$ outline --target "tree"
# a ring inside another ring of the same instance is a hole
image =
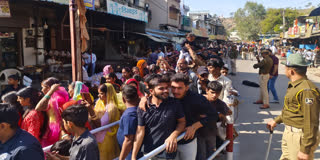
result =
[[[240,8],[234,13],[234,17],[237,29],[241,38],[247,40],[256,40],[259,38],[259,34],[261,31],[260,24],[261,22],[264,18],[266,14],[266,11],[263,5],[255,2],[246,2],[244,8]]]
[[[312,6],[312,2],[310,2],[306,5],[304,6],[307,8]]]
[[[267,10],[267,13],[264,20],[261,23],[261,28],[262,33],[279,33],[283,31],[279,27],[283,25],[283,17],[282,15],[283,9],[275,9],[271,8]],[[288,8],[286,9],[285,10],[285,17],[286,23],[285,30],[288,30],[289,27],[293,25],[292,24],[296,18],[302,15],[299,11],[295,9]]]

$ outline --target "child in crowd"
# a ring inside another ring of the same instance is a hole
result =
[[[221,74],[224,75],[224,76],[230,78],[228,77],[229,73],[228,75],[229,71],[229,69],[225,64],[221,69]],[[239,96],[240,95],[238,91],[235,89],[234,88],[232,85],[229,92],[231,92],[232,96],[233,95]]]
[[[212,155],[216,147],[216,138],[218,137],[217,130],[217,124],[215,123],[207,127],[202,127],[204,128],[199,129],[199,134],[197,144],[198,142],[197,153],[197,160],[202,160],[206,159],[211,155]],[[222,86],[219,82],[215,81],[212,81],[208,83],[206,91],[206,94],[204,95],[211,104],[211,106],[215,108],[219,115],[219,118],[221,122],[221,126],[226,126],[226,116],[232,114],[232,112],[227,105],[223,101],[219,99],[219,97],[222,91]]]
[[[87,108],[83,105],[75,105],[66,109],[62,114],[63,124],[68,133],[71,133],[73,136],[71,147],[69,151],[70,155],[71,156],[64,156],[57,153],[56,152],[52,153],[49,152],[46,154],[47,160],[62,160],[66,159],[75,160],[99,160],[100,156],[99,155],[99,151],[97,142],[92,134],[86,129],[85,125],[88,120],[88,112]]]
[[[8,86],[3,90],[2,91],[0,95],[1,98],[3,95],[12,91],[18,91],[23,88],[26,86],[24,86],[19,84],[20,80],[19,82],[19,76],[15,74],[11,75],[8,78]]]
[[[132,151],[134,139],[136,134],[136,130],[138,125],[137,112],[137,107],[140,101],[140,99],[138,95],[138,90],[139,89],[134,86],[130,85],[125,85],[122,92],[123,94],[123,100],[126,105],[127,109],[124,112],[120,120],[119,131],[118,129],[117,135],[117,139],[121,149],[121,154],[120,152],[119,160],[131,160],[132,154],[131,150]],[[142,153],[139,153],[138,157],[142,157]]]

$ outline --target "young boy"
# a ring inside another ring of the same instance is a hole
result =
[[[3,95],[12,91],[18,91],[23,88],[26,86],[24,86],[19,84],[19,76],[15,74],[11,75],[8,78],[8,85],[1,93],[0,97],[4,96]]]
[[[216,147],[217,127],[216,123],[210,125],[210,127],[204,127],[199,130],[198,143],[198,145],[197,160],[202,160],[206,159],[211,155],[212,155]],[[222,90],[222,86],[219,82],[215,81],[212,81],[208,83],[205,96],[209,102],[210,102],[212,107],[214,107],[217,111],[219,115],[219,118],[223,125],[225,125],[226,121],[226,115],[230,115],[233,113],[232,112],[225,103],[221,100],[219,98],[220,95]]]
[[[137,127],[138,126],[137,111],[137,107],[139,103],[140,99],[137,93],[137,88],[131,85],[125,85],[122,92],[123,98],[123,100],[127,108],[124,112],[120,120],[120,123],[119,128],[117,134],[117,139],[121,149],[121,154],[120,152],[119,160],[131,160],[132,154],[131,150],[132,150]],[[138,156],[139,158],[143,156],[140,152]]]
[[[228,75],[229,69],[225,66],[224,65],[221,69],[221,74],[227,77]]]
[[[70,156],[69,157],[60,155],[57,153],[47,153],[46,155],[48,160],[83,160],[100,160],[98,145],[93,135],[86,129],[85,125],[88,120],[88,112],[87,108],[83,105],[74,105],[64,110],[61,116],[63,120],[64,127],[69,134],[70,132],[73,136],[73,141],[71,147],[69,151],[70,152]]]
[[[226,67],[226,65],[222,67],[221,70],[221,74],[224,75],[224,76],[230,78],[228,77],[229,73],[229,68]],[[233,88],[233,87],[232,85],[229,91],[232,95],[239,96],[240,95],[238,91],[237,90]]]

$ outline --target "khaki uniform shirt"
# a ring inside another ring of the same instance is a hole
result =
[[[294,82],[289,82],[287,91],[285,96],[284,105],[281,115],[275,118],[275,122],[279,124],[283,122],[286,125],[301,129],[302,129],[303,133],[303,137],[301,140],[300,151],[304,153],[309,154],[312,146],[316,143],[316,139],[318,131],[319,119],[320,98],[319,89],[311,81],[306,78],[301,79]]]
[[[238,55],[238,51],[235,49],[231,49],[230,54],[229,52],[229,57],[232,59],[237,59]]]
[[[262,61],[254,65],[255,66],[258,68],[259,68],[259,74],[269,74],[271,69],[272,69],[273,64],[273,60],[269,57],[271,56],[266,56]]]

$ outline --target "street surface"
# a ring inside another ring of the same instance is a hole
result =
[[[235,127],[239,135],[234,143],[234,160],[263,160],[265,156],[267,148],[269,137],[270,134],[266,128],[266,123],[273,118],[279,115],[282,109],[283,101],[287,86],[288,80],[284,73],[285,68],[281,63],[279,66],[279,75],[276,84],[277,92],[280,100],[280,104],[274,104],[270,103],[270,108],[265,110],[261,110],[259,105],[253,104],[259,97],[259,88],[255,88],[242,85],[242,80],[249,80],[258,83],[258,70],[253,69],[253,65],[257,61],[245,60],[238,59],[237,62],[237,76],[229,76],[233,82],[233,86],[241,93],[240,99],[239,110],[235,109],[235,119],[236,117]],[[284,125],[280,124],[275,129],[273,136],[272,143],[269,156],[269,160],[276,160],[280,158],[281,154],[281,141]],[[316,76],[316,72],[320,73],[320,69],[311,68],[313,69],[308,69],[308,78],[314,82],[320,88],[320,77]],[[319,147],[315,154],[315,159],[320,159],[320,149]],[[270,100],[273,100],[273,96],[270,94]]]

